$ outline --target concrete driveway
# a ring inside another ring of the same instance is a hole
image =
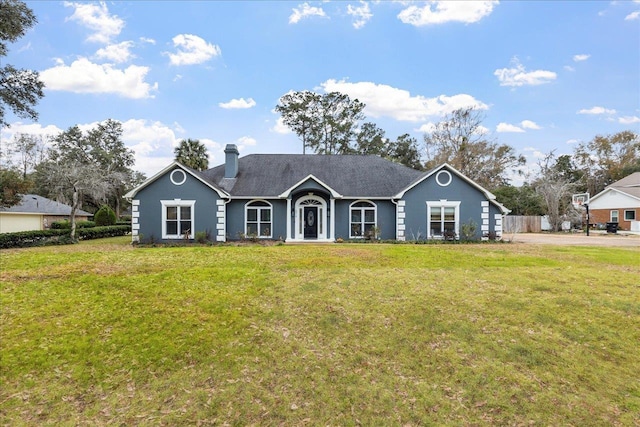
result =
[[[515,233],[517,234],[504,233],[503,239],[514,243],[535,244],[567,245],[600,246],[640,247],[640,234],[635,234],[620,232],[613,234],[609,234],[595,231],[597,232],[590,232],[590,237],[583,233]]]

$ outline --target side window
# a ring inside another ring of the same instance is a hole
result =
[[[350,238],[372,237],[377,223],[377,210],[376,205],[371,202],[365,201],[354,202],[350,207]]]
[[[174,239],[193,238],[194,232],[194,209],[195,201],[169,200],[165,201],[161,201],[162,207],[162,239]]]
[[[272,205],[265,201],[254,201],[247,204],[245,208],[245,235],[249,236],[254,235],[263,238],[272,238]]]
[[[438,201],[427,202],[427,237],[436,239],[451,238],[457,238],[459,235],[459,210],[460,202]]]
[[[615,223],[619,222],[619,211],[617,210],[612,210],[610,213],[610,222],[614,222]]]

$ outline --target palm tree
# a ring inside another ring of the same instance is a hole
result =
[[[175,156],[175,160],[184,165],[200,171],[208,169],[208,165],[209,163],[207,150],[204,144],[200,143],[200,141],[196,139],[188,139],[184,140],[181,140],[179,145],[174,150]]]

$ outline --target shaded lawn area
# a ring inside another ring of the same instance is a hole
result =
[[[478,245],[393,245],[375,244],[131,248],[125,239],[117,238],[71,246],[1,251],[0,336],[0,418],[7,425],[61,424],[214,425],[399,425],[640,425],[640,248],[558,247],[508,244]]]

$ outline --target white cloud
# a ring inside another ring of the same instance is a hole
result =
[[[120,34],[125,24],[123,20],[114,15],[110,15],[105,2],[95,3],[81,3],[65,2],[64,5],[75,9],[73,15],[66,19],[76,21],[94,32],[87,39],[87,41],[97,42],[107,44],[116,36]]]
[[[252,98],[248,98],[246,101],[243,97],[239,99],[233,99],[226,103],[219,103],[219,107],[226,109],[248,109],[253,107],[257,104]]]
[[[284,124],[283,119],[282,117],[279,117],[276,122],[276,124],[271,128],[271,132],[272,131],[279,134],[288,134],[292,133],[292,132],[289,127],[288,127]]]
[[[41,136],[45,139],[50,136],[54,136],[62,132],[63,130],[54,125],[43,126],[38,123],[33,123],[25,124],[21,122],[15,122],[10,125],[10,127],[3,127],[0,134],[2,141],[11,140],[15,134],[28,134]]]
[[[590,109],[582,109],[577,112],[577,114],[598,115],[606,114],[610,115],[616,113],[616,110],[612,109],[607,109],[603,107],[597,106],[595,106]]]
[[[95,64],[84,58],[80,58],[67,67],[60,59],[57,66],[45,70],[40,73],[40,77],[48,90],[70,91],[76,93],[113,93],[128,98],[138,99],[143,98],[153,98],[151,91],[157,90],[158,83],[151,85],[144,80],[149,70],[148,67],[132,65],[124,69],[118,69],[109,64]]]
[[[411,5],[399,13],[398,18],[404,23],[416,26],[421,26],[451,22],[474,23],[491,14],[495,6],[499,5],[499,1],[474,1],[437,1],[429,2],[422,6]]]
[[[212,58],[221,54],[221,50],[219,46],[208,43],[203,39],[195,35],[189,34],[178,34],[172,40],[174,45],[177,49],[176,53],[165,52],[169,57],[172,65],[190,65],[199,64],[207,61]]]
[[[515,125],[502,122],[497,125],[496,131],[500,133],[521,133],[526,132],[525,129],[537,130],[542,128],[534,122],[529,120],[523,120],[520,124],[520,126]]]
[[[435,123],[430,122],[425,124],[424,124],[418,128],[413,131],[430,134],[436,129],[436,127]]]
[[[179,133],[184,134],[186,131],[178,122],[174,122],[173,124],[175,131]]]
[[[245,151],[247,147],[252,147],[256,146],[257,142],[254,138],[248,136],[244,136],[239,138],[238,138],[235,143],[237,146],[239,151],[241,152]]]
[[[325,17],[326,15],[323,8],[313,7],[306,2],[291,10],[293,11],[289,18],[289,23],[294,24],[298,23],[301,19],[310,17],[315,16]]]
[[[145,37],[140,37],[140,42],[145,43],[151,44],[154,45],[156,44],[156,41],[154,39]]]
[[[629,124],[640,123],[640,117],[634,116],[625,116],[623,117],[619,117],[618,119],[619,123],[624,124]]]
[[[512,86],[539,85],[549,83],[556,79],[557,75],[555,72],[544,70],[527,71],[523,65],[522,66],[516,57],[512,61],[512,68],[497,69],[493,74],[497,76],[501,86]]]
[[[496,130],[499,133],[521,133],[526,132],[521,128],[520,127],[502,122],[497,125]]]
[[[373,15],[370,10],[368,3],[364,1],[360,1],[360,6],[356,7],[349,4],[347,8],[347,13],[355,18],[353,24],[354,28],[359,29],[363,27],[372,17]]]
[[[575,144],[576,144],[580,141],[576,139],[570,139],[566,141],[566,144],[572,145]]]
[[[149,178],[171,163],[174,159],[174,154],[173,149],[178,145],[180,138],[177,138],[173,129],[163,123],[156,121],[149,121],[141,119],[131,119],[122,123],[123,134],[122,139],[126,146],[130,148],[134,151],[135,164],[135,169],[146,174]]]
[[[626,16],[624,19],[626,21],[636,20],[640,19],[640,11],[634,11]]]
[[[408,91],[381,84],[366,82],[351,83],[344,80],[337,81],[330,79],[320,85],[326,93],[335,91],[347,94],[353,99],[357,99],[366,104],[365,114],[375,117],[387,116],[397,120],[414,122],[426,120],[428,117],[441,116],[460,108],[473,107],[480,109],[488,109],[487,105],[467,94],[459,94],[451,96],[441,95],[431,98],[427,98],[419,95],[413,96]]]
[[[567,65],[566,64],[563,68],[568,71],[573,72],[575,71],[575,68],[571,66]]]
[[[573,56],[573,60],[574,62],[578,62],[585,61],[590,58],[591,55],[589,54],[578,54]]]
[[[14,147],[14,137],[19,134],[26,134],[39,136],[41,137],[45,147],[50,147],[49,137],[52,137],[62,132],[63,130],[54,125],[43,126],[37,123],[33,123],[25,124],[21,122],[14,122],[8,126],[0,128],[0,152],[3,153],[2,164],[6,161],[9,163],[21,162],[18,155],[12,155]]]
[[[32,47],[30,40],[27,44],[19,48],[17,51],[19,53],[27,51],[29,51],[33,48]]]
[[[129,51],[133,46],[133,42],[129,41],[125,41],[117,44],[112,44],[100,49],[96,53],[96,58],[103,59],[118,63],[127,62],[135,56]]]
[[[542,128],[539,125],[532,121],[528,120],[524,120],[519,124],[523,127],[522,128],[527,129],[538,130]]]

